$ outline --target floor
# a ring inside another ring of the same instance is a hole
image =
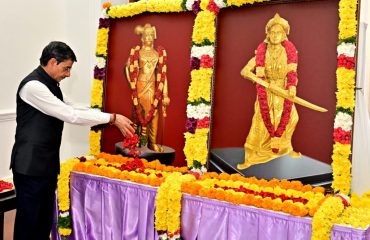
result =
[[[12,240],[13,238],[14,221],[15,217],[15,210],[13,210],[11,211],[5,212],[4,217],[4,240]]]

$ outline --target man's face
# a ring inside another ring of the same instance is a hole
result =
[[[59,82],[65,78],[70,76],[73,63],[75,63],[71,60],[66,60],[62,62],[59,63],[58,64],[56,59],[53,58],[49,60],[50,66],[50,73],[49,71],[50,76],[58,82]]]
[[[272,44],[280,44],[286,37],[285,32],[282,26],[277,24],[270,28],[269,35],[269,39]]]

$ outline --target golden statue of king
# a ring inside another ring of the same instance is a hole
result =
[[[170,102],[168,95],[167,78],[166,74],[167,70],[167,54],[164,48],[160,47],[156,49],[154,47],[154,41],[156,38],[156,27],[146,23],[144,26],[136,26],[135,31],[136,34],[141,36],[142,45],[132,48],[130,54],[126,67],[126,74],[132,93],[132,97],[134,108],[134,115],[135,127],[140,139],[145,139],[144,143],[147,143],[147,147],[151,150],[158,152],[163,152],[163,149],[157,142],[159,115],[158,107],[161,103],[163,117],[166,117],[166,108]]]
[[[281,156],[288,154],[293,157],[299,157],[300,153],[295,152],[292,146],[291,139],[299,119],[297,111],[293,101],[296,97],[296,88],[298,80],[297,75],[297,66],[298,60],[297,51],[294,45],[287,39],[290,29],[288,22],[277,14],[269,20],[265,28],[266,34],[266,39],[258,46],[254,56],[245,66],[241,71],[241,75],[245,78],[256,82],[257,98],[254,107],[254,114],[251,127],[244,146],[245,150],[245,159],[244,163],[236,165],[238,169],[245,169],[255,164],[264,163]],[[283,92],[287,95],[282,97],[278,92]]]

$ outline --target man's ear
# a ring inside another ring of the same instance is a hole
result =
[[[59,64],[58,63],[56,59],[55,58],[51,58],[50,60],[49,58],[48,64],[50,64],[52,66]]]

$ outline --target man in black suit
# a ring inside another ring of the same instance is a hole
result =
[[[61,91],[59,84],[61,80],[70,76],[72,66],[77,60],[73,51],[66,43],[54,41],[48,44],[43,50],[40,60],[40,66],[21,81],[17,93],[17,123],[15,139],[11,159],[11,166],[17,198],[17,208],[14,231],[14,240],[44,240],[49,239],[53,218],[53,206],[55,199],[55,192],[60,166],[59,153],[64,122],[88,126],[109,123],[116,125],[124,135],[132,136],[134,130],[131,126],[132,122],[124,116],[115,113],[111,114],[89,109],[81,110],[74,108]]]

